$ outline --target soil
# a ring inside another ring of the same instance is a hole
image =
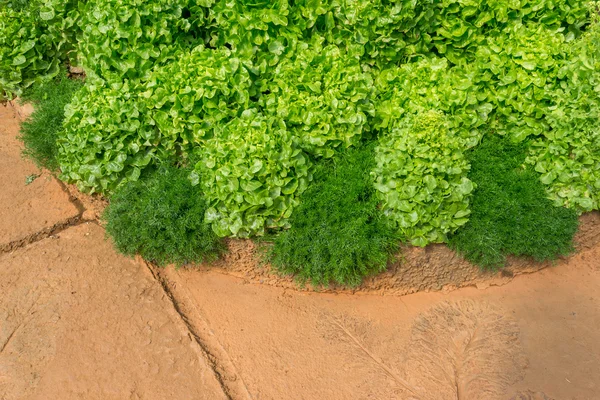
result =
[[[65,230],[54,237],[45,239],[0,257],[0,389],[0,398],[5,399],[136,399],[140,398],[173,399],[222,399],[226,398],[203,351],[192,338],[162,288],[143,264],[118,256],[104,239],[104,231],[94,223],[84,223]]]
[[[600,377],[600,246],[597,245],[554,267],[516,278],[509,284],[481,289],[474,287],[447,292],[421,293],[404,296],[304,292],[261,284],[213,271],[202,271],[166,269],[163,273],[187,318],[195,325],[210,328],[214,346],[224,350],[252,398],[273,399],[285,398],[288,393],[300,394],[293,398],[321,399],[509,399],[513,398],[598,399]]]
[[[514,259],[503,272],[484,274],[442,245],[422,249],[406,248],[386,273],[370,278],[357,289],[298,287],[293,278],[276,275],[260,262],[256,246],[249,241],[229,240],[230,252],[215,264],[178,269],[159,269],[139,259],[128,259],[116,254],[97,220],[106,204],[102,198],[85,196],[20,158],[20,146],[17,138],[19,122],[30,110],[0,107],[0,341],[0,399],[324,399],[597,399],[600,386],[600,213],[583,215],[577,241],[577,254],[550,265]],[[33,174],[41,175],[28,185],[24,181]]]
[[[0,231],[0,251],[5,251],[18,246],[24,242],[31,241],[78,219],[80,211],[75,205],[68,201],[69,196],[55,179],[49,173],[42,171],[34,165],[21,157],[21,146],[16,137],[21,119],[12,107],[0,105],[0,188],[0,220],[2,224]]]
[[[127,259],[115,253],[102,228],[84,218],[93,209],[70,194],[68,188],[21,157],[21,147],[16,138],[21,115],[11,105],[0,108],[0,262],[0,400],[25,399],[218,399],[227,397],[206,353],[192,335],[161,285],[143,263]],[[26,176],[40,175],[27,186]]]
[[[404,246],[385,272],[369,277],[358,287],[351,289],[333,286],[327,287],[299,286],[293,276],[283,276],[274,272],[261,255],[262,251],[261,247],[269,244],[257,245],[254,241],[237,239],[227,241],[229,251],[218,262],[207,265],[191,266],[186,268],[198,271],[217,271],[240,278],[250,282],[305,291],[344,293],[371,293],[391,295],[403,295],[420,292],[437,291],[449,291],[463,287],[474,286],[481,288],[506,284],[519,275],[530,274],[568,260],[567,258],[554,262],[539,263],[525,258],[509,258],[506,268],[498,271],[484,271],[464,259],[444,245],[431,245],[424,248]],[[600,212],[594,212],[581,215],[579,230],[575,237],[576,251],[588,249],[600,244]]]

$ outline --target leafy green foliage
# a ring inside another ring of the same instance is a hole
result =
[[[203,6],[212,4],[210,0],[189,3],[194,5],[194,16],[186,19],[182,13],[189,5],[187,0],[89,0],[82,5],[80,25],[82,32],[78,42],[78,50],[82,65],[92,79],[99,78],[112,82],[120,82],[126,79],[133,80],[144,78],[153,66],[163,64],[176,58],[175,53],[198,41],[194,36],[195,30],[202,26],[205,10]]]
[[[75,95],[71,104],[66,107],[65,114],[64,129],[59,133],[57,142],[58,150],[58,161],[62,172],[61,177],[65,181],[76,183],[79,189],[88,193],[113,191],[120,184],[138,179],[143,169],[159,162],[168,162],[174,160],[176,151],[172,143],[162,139],[139,96],[140,90],[139,86],[131,87],[127,82],[120,85],[107,86],[102,84],[94,85],[88,84]]]
[[[580,212],[598,209],[600,205],[600,25],[596,24],[570,49],[569,60],[561,70],[561,75],[565,75],[565,81],[552,92],[552,105],[544,120],[550,127],[532,143],[528,164],[534,165],[536,171],[540,173],[542,182],[548,186],[548,193],[557,205],[562,205],[573,208]]]
[[[544,188],[535,172],[523,166],[527,152],[527,147],[525,143],[516,144],[497,135],[490,135],[477,147],[470,152],[468,157],[472,167],[468,177],[478,185],[473,195],[470,221],[452,236],[449,242],[452,247],[464,255],[468,260],[486,268],[494,268],[503,266],[507,255],[522,256],[529,256],[538,261],[553,259],[573,251],[573,238],[578,226],[577,213],[573,210],[555,206],[546,196]]]
[[[266,112],[283,119],[298,139],[303,149],[315,156],[332,157],[336,147],[346,148],[359,142],[364,132],[369,130],[367,118],[375,112],[373,104],[374,90],[372,75],[362,71],[359,60],[344,55],[337,46],[331,45],[323,48],[320,43],[303,43],[298,45],[298,51],[280,61],[266,85],[267,94],[261,100]]]
[[[434,1],[430,0],[423,1],[407,0],[392,2],[381,0],[344,0],[340,1],[330,0],[319,2],[305,0],[297,2],[296,21],[304,30],[309,29],[316,36],[322,36],[328,44],[335,44],[344,50],[349,56],[364,59],[367,63],[382,66],[391,63],[402,61],[415,54],[428,54],[430,36],[436,16],[432,11]]]
[[[77,1],[41,0],[33,0],[27,3],[19,3],[12,7],[0,7],[0,100],[12,97],[19,94],[34,83],[44,80],[48,80],[58,75],[60,63],[66,59],[73,46],[76,29],[75,25],[78,17],[76,10]]]
[[[475,58],[477,49],[487,45],[486,41],[510,25],[535,23],[550,30],[564,29],[568,35],[578,35],[587,18],[586,2],[579,0],[518,0],[509,2],[502,0],[427,0],[423,1],[405,0],[391,2],[383,0],[330,0],[318,2],[303,0],[294,2],[294,7],[289,11],[291,21],[311,36],[319,35],[325,38],[328,44],[335,44],[344,48],[347,54],[360,58],[369,64],[381,67],[406,61],[417,54],[428,55],[438,54],[457,64],[471,63]]]
[[[534,135],[538,135],[548,130],[548,123],[543,119],[551,102],[550,94],[560,83],[560,70],[566,57],[568,38],[562,31],[535,24],[525,25],[515,23],[506,27],[503,34],[486,38],[486,45],[478,48],[476,55],[476,90],[487,95],[485,100],[494,106],[488,127],[497,133],[510,136],[515,140],[523,140]]]
[[[0,7],[6,7],[11,8],[17,11],[20,11],[27,7],[28,3],[29,5],[29,0],[1,0],[0,3]]]
[[[0,99],[11,99],[15,93],[19,93],[22,87],[28,87],[34,82],[38,75],[51,76],[58,74],[58,61],[46,59],[45,54],[52,51],[53,44],[46,41],[40,42],[41,32],[33,22],[33,17],[30,12],[22,11],[16,11],[12,8],[0,9]],[[35,66],[34,61],[42,64]]]
[[[205,219],[219,236],[259,236],[269,229],[287,228],[312,181],[314,164],[362,146],[366,140],[378,140],[372,170],[376,196],[398,234],[418,245],[443,241],[470,219],[473,184],[468,177],[470,165],[464,154],[494,133],[516,142],[532,143],[527,162],[535,167],[553,200],[581,211],[598,208],[600,181],[598,122],[598,36],[585,0],[323,0],[199,0],[70,0],[63,5],[56,0],[0,0],[4,17],[0,17],[0,90],[10,97],[41,77],[53,76],[60,62],[77,55],[89,76],[84,89],[76,94],[66,111],[63,130],[58,134],[57,157],[62,177],[89,192],[110,193],[138,179],[160,164],[186,164],[197,158],[190,177],[207,200]]]
[[[463,154],[464,141],[450,130],[448,122],[441,112],[429,111],[403,120],[391,128],[388,134],[380,139],[376,152],[376,165],[373,171],[376,181],[377,195],[382,202],[383,211],[396,225],[400,233],[414,245],[423,246],[427,244],[446,241],[447,234],[453,232],[468,221],[470,196],[474,188],[473,183],[465,176],[470,167]]]
[[[532,146],[537,155],[530,157],[529,162],[536,163],[536,171],[542,173],[542,181],[547,184],[554,183],[550,190],[558,204],[563,204],[582,210],[598,208],[599,169],[596,103],[600,100],[593,77],[585,76],[586,84],[581,84],[580,77],[586,68],[589,76],[600,69],[589,62],[598,52],[591,48],[584,52],[574,39],[576,28],[566,33],[560,25],[534,24],[523,25],[520,21],[507,21],[497,34],[483,37],[479,46],[455,59],[445,54],[447,58],[426,58],[395,68],[383,70],[377,77],[376,84],[380,94],[373,125],[386,137],[400,124],[407,124],[414,116],[432,109],[445,112],[448,130],[464,141],[458,148],[465,150],[476,145],[486,131],[509,136],[519,142],[538,135]],[[415,240],[408,234],[414,244],[424,245],[432,241],[445,241],[445,234],[457,228],[453,225],[451,230],[442,229],[440,234]],[[414,214],[419,222],[427,221],[435,215],[435,207],[421,214]],[[575,97],[580,99],[562,107],[556,107]],[[384,186],[377,186],[382,194],[390,190]],[[410,221],[403,220],[396,216],[397,221],[408,225]],[[576,78],[569,77],[568,70],[573,70]],[[378,176],[380,183],[390,177]],[[585,59],[587,66],[575,60]],[[461,213],[457,220],[464,224]],[[578,133],[572,133],[574,127],[578,127]],[[586,33],[583,40],[592,34]],[[383,173],[378,169],[375,174]]]
[[[40,167],[46,168],[55,172],[59,167],[57,159],[57,140],[58,132],[62,130],[62,126],[65,115],[65,106],[70,103],[74,95],[84,84],[80,81],[69,79],[64,72],[54,80],[31,87],[24,92],[22,101],[31,102],[35,105],[33,114],[21,126],[20,138],[24,143],[25,147],[24,154],[31,159]]]
[[[549,31],[564,30],[566,35],[572,36],[579,34],[580,29],[587,21],[586,1],[572,0],[517,0],[508,2],[503,0],[443,0],[434,2],[433,20],[434,32],[430,33],[431,40],[437,51],[452,62],[459,64],[474,60],[485,61],[477,55],[477,51],[490,45],[497,37],[502,37],[497,33],[512,30],[517,26],[533,24]]]
[[[378,75],[376,83],[379,93],[379,101],[373,126],[384,134],[406,119],[412,118],[417,114],[437,110],[446,114],[447,124],[456,137],[460,137],[465,147],[471,147],[477,144],[483,134],[481,130],[489,119],[489,115],[493,110],[492,104],[485,102],[483,96],[473,84],[474,73],[471,67],[456,66],[451,67],[446,59],[434,57],[422,59],[413,63],[406,64],[399,68],[393,68],[384,70]]]
[[[312,178],[310,159],[302,150],[294,137],[281,120],[269,118],[253,110],[246,110],[242,115],[223,126],[216,127],[214,137],[207,140],[197,153],[200,158],[192,175],[195,181],[200,182],[210,208],[207,209],[206,221],[212,223],[213,228],[219,236],[233,236],[246,237],[252,234],[263,234],[265,228],[289,227],[287,220],[298,203],[298,198],[306,189]]]
[[[474,59],[464,58],[454,61],[458,65],[453,65],[445,58],[427,58],[395,68],[383,70],[377,78],[377,86],[381,96],[375,126],[385,128],[390,119],[403,118],[405,113],[414,113],[436,108],[447,113],[455,131],[465,137],[470,136],[469,147],[477,143],[482,134],[481,128],[512,137],[516,140],[523,140],[530,136],[540,134],[549,128],[544,118],[551,103],[551,93],[560,83],[560,70],[566,57],[567,43],[565,36],[556,30],[550,30],[543,25],[524,26],[518,22],[507,26],[500,34],[486,37],[482,45],[475,50]]]
[[[234,56],[227,50],[217,50],[207,49],[200,46],[183,55],[175,62],[153,70],[145,86],[142,96],[162,136],[162,143],[171,146],[179,145],[184,153],[188,154],[191,149],[203,145],[205,140],[214,136],[213,130],[230,121],[248,107],[251,88],[251,83],[248,71],[240,64],[240,60]]]
[[[225,247],[203,220],[206,207],[201,191],[197,187],[193,187],[187,177],[190,171],[164,166],[140,179],[122,186],[114,193],[104,215],[107,233],[111,236],[118,250],[129,256],[140,255],[145,259],[163,265],[171,263],[178,265],[215,260]]]
[[[77,183],[80,189],[87,192],[109,192],[125,181],[136,181],[143,169],[158,162],[170,162],[177,157],[187,158],[192,150],[203,145],[208,138],[215,137],[213,130],[232,120],[248,102],[250,84],[247,71],[226,50],[220,51],[198,47],[180,58],[178,62],[159,67],[152,71],[145,83],[130,82],[108,84],[101,80],[94,80],[95,84],[88,84],[68,108],[63,131],[60,135],[60,164],[63,179]]]
[[[291,23],[288,18],[291,6],[289,0],[256,0],[248,1],[244,0],[232,2],[228,0],[217,0],[209,10],[208,18],[210,27],[208,38],[211,47],[219,48],[228,47],[239,57],[249,61],[254,59],[257,61],[247,63],[257,75],[264,72],[278,62],[282,54],[288,47],[293,49],[302,33],[298,27]]]
[[[350,149],[332,161],[320,163],[316,168],[315,181],[301,197],[301,202],[290,218],[291,228],[278,234],[268,253],[269,260],[281,272],[293,274],[302,282],[310,281],[314,285],[335,283],[343,285],[355,286],[359,284],[364,276],[384,270],[391,255],[397,248],[399,237],[378,210],[379,201],[375,194],[369,172],[373,165],[373,145],[358,149]]]

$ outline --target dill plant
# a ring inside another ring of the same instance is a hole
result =
[[[68,78],[64,70],[58,77],[52,80],[35,85],[26,90],[22,98],[22,102],[30,102],[34,104],[34,113],[21,125],[20,138],[24,144],[25,148],[23,153],[40,167],[46,168],[52,171],[58,170],[57,151],[57,136],[62,127],[65,116],[65,106],[70,103],[75,92],[79,90],[83,85],[82,81]]]
[[[113,194],[103,217],[106,222],[107,233],[111,236],[117,249],[126,255],[133,256],[138,254],[147,260],[155,262],[160,265],[173,264],[179,265],[215,260],[224,248],[223,243],[214,233],[210,226],[203,221],[206,207],[203,197],[197,186],[193,186],[188,178],[189,171],[171,166],[162,166],[137,181],[123,184]]]
[[[316,167],[314,182],[303,195],[300,204],[290,218],[291,228],[282,232],[274,238],[274,242],[267,254],[270,262],[281,273],[294,274],[301,283],[309,282],[315,285],[327,285],[333,283],[350,286],[357,286],[365,276],[385,270],[387,263],[399,244],[399,237],[378,208],[378,203],[370,173],[374,162],[373,145],[349,150],[333,160],[323,162]]]
[[[448,239],[450,246],[465,256],[466,259],[485,268],[498,268],[504,266],[507,255],[531,257],[537,261],[552,260],[562,255],[566,255],[573,251],[573,237],[578,227],[578,220],[576,211],[562,207],[558,207],[548,198],[538,174],[523,165],[527,154],[527,143],[515,143],[498,135],[487,135],[479,146],[470,151],[468,158],[471,164],[469,178],[478,186],[474,192],[471,207],[472,212],[468,223]]]

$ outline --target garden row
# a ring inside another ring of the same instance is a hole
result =
[[[501,266],[508,254],[550,259],[570,252],[579,213],[600,208],[600,31],[597,4],[581,0],[427,0],[230,1],[196,0],[112,0],[106,1],[0,0],[0,95],[23,95],[39,102],[38,111],[22,131],[29,155],[84,191],[111,196],[106,226],[120,249],[160,262],[186,263],[217,255],[222,246],[218,238],[265,236],[273,243],[268,252],[273,265],[314,283],[358,284],[364,275],[383,269],[401,240],[417,245],[445,242],[484,267]],[[68,63],[82,66],[86,73],[85,83],[66,79],[63,70]]]

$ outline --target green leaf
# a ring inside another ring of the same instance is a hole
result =
[[[40,10],[39,15],[41,19],[46,21],[51,20],[55,17],[55,10],[49,7],[42,7]]]
[[[27,58],[23,55],[17,55],[13,60],[13,65],[18,66],[25,64],[27,62]]]
[[[252,192],[263,186],[260,182],[256,181],[242,181],[240,185],[243,190],[248,192]]]
[[[285,48],[281,42],[279,41],[273,41],[269,44],[268,48],[270,52],[275,54],[277,55],[281,55],[285,49]]]
[[[110,171],[115,172],[119,172],[123,170],[124,169],[124,165],[123,164],[116,161],[111,161],[106,164],[106,167],[109,172]]]
[[[474,187],[473,183],[467,178],[463,177],[460,184],[456,187],[456,192],[463,196],[470,194],[473,191]]]

